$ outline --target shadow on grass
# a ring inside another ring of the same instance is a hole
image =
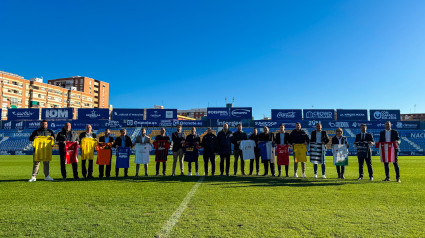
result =
[[[203,184],[210,186],[221,186],[225,188],[252,187],[254,186],[261,187],[277,187],[281,186],[300,187],[325,186],[340,186],[350,184],[368,184],[369,182],[346,179],[345,180],[335,179],[319,179],[282,177],[260,176],[209,176],[204,177]],[[136,177],[130,176],[128,177],[116,177],[104,178],[84,179],[74,180],[72,177],[66,180],[60,179],[55,179],[52,183],[63,182],[61,183],[88,182],[120,182],[143,183],[148,183],[152,182],[159,183],[180,183],[185,182],[196,183],[203,177],[193,176],[144,176]],[[5,182],[27,182],[27,179],[18,179],[14,180],[0,180],[0,183]],[[36,182],[49,182],[41,179]]]

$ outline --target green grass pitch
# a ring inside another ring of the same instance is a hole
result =
[[[350,164],[346,169],[346,180],[338,180],[330,157],[327,157],[327,179],[313,179],[313,166],[308,161],[306,172],[308,178],[285,178],[254,176],[206,177],[199,186],[175,225],[169,233],[170,237],[425,237],[425,157],[399,157],[402,183],[395,183],[394,167],[390,164],[391,182],[381,182],[384,178],[384,167],[377,156],[373,158],[374,182],[368,181],[367,170],[365,166],[365,180],[357,182],[358,172],[357,157],[350,157]],[[51,175],[56,181],[45,183],[42,165],[36,182],[28,183],[32,168],[32,156],[6,156],[0,155],[0,237],[156,237],[161,230],[200,178],[195,176],[179,176],[171,177],[172,160],[170,155],[167,165],[167,176],[155,177],[155,164],[152,156],[149,168],[149,177],[132,178],[135,173],[134,156],[130,161],[129,178],[98,179],[74,181],[70,179],[62,181],[60,173],[59,156],[54,156],[50,166]],[[94,164],[94,176],[98,177],[98,166]],[[204,174],[203,163],[199,162],[200,174]],[[289,175],[293,175],[293,164],[291,160]],[[72,174],[72,167],[68,164],[68,176]],[[219,170],[219,159],[216,159],[216,170]],[[79,173],[81,178],[81,165],[79,161]],[[245,165],[246,173],[249,167]]]

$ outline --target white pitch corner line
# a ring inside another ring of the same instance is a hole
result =
[[[188,204],[196,192],[198,188],[204,180],[205,176],[202,176],[192,188],[188,193],[179,206],[166,223],[157,234],[156,238],[157,237],[160,238],[164,238],[169,236],[169,234],[178,221],[184,211],[187,207]],[[212,166],[209,166],[208,170],[210,170]],[[215,159],[216,161],[217,157],[217,155]]]
[[[205,177],[203,175],[192,188],[188,193],[181,203],[179,207],[177,209],[171,216],[164,226],[161,229],[157,236],[157,237],[162,238],[168,237],[169,234],[178,221],[184,211],[187,207],[188,204],[194,195],[200,185],[203,181]]]

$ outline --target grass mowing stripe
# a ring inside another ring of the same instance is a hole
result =
[[[180,205],[167,222],[162,228],[158,235],[158,237],[168,237],[168,236],[172,229],[174,227],[184,211],[187,207],[188,204],[199,187],[203,181],[205,177],[203,176],[202,176],[189,192]],[[209,171],[211,168],[211,164],[208,168]],[[216,155],[215,160],[218,159]]]

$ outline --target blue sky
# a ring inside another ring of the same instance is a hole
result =
[[[167,108],[185,109],[212,106],[224,106],[224,98],[235,98],[234,106],[252,106],[255,119],[270,115],[270,109],[315,108],[376,109],[400,109],[404,113],[417,112],[425,112],[424,96],[425,78],[425,1],[312,1],[89,1],[24,1],[2,0],[0,4],[0,70],[15,73],[27,78],[43,76],[45,80],[79,75],[90,77],[110,83],[110,102],[114,107],[141,108],[163,105]]]

